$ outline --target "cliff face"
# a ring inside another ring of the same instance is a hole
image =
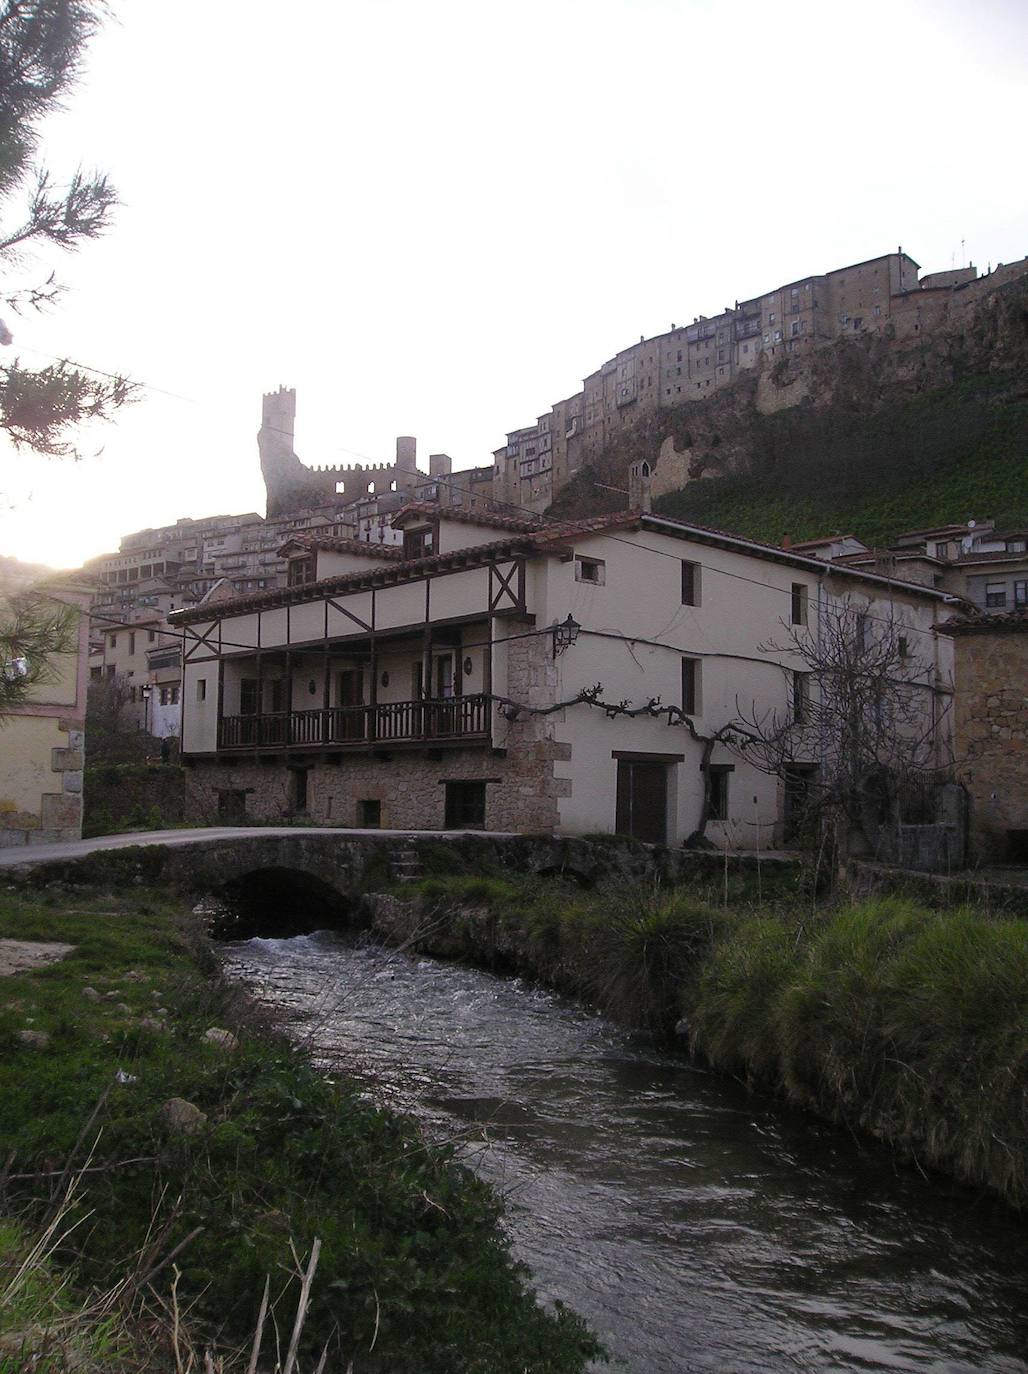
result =
[[[889,334],[840,340],[803,356],[786,356],[743,376],[708,400],[691,402],[651,417],[620,436],[559,495],[550,512],[563,516],[595,513],[625,505],[624,497],[602,487],[627,488],[627,466],[642,457],[654,464],[653,493],[662,510],[697,517],[715,512],[723,495],[771,510],[791,496],[797,519],[782,510],[785,530],[797,538],[822,534],[819,520],[866,504],[876,486],[883,497],[898,488],[947,479],[962,461],[975,471],[988,459],[983,501],[1008,500],[1003,473],[1014,479],[1028,446],[1028,277],[1021,277],[962,307],[959,301],[923,330],[908,319]],[[750,511],[740,532],[758,534]],[[819,496],[844,497],[832,510]],[[916,498],[901,509],[920,509]],[[1000,514],[978,507],[977,514]]]

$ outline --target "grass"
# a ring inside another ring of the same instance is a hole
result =
[[[456,878],[423,882],[409,932],[423,931],[415,943],[430,952],[519,972],[586,999],[628,1024],[663,1036],[687,1030],[692,1052],[708,1063],[829,1118],[885,1139],[922,1162],[970,1183],[991,1188],[1017,1207],[1028,1207],[1028,922],[969,907],[939,912],[899,897],[819,909],[783,897],[776,904],[721,905],[710,890],[612,888],[587,893],[554,880]]]
[[[76,1300],[106,1290],[134,1273],[155,1303],[168,1305],[176,1268],[176,1299],[200,1339],[231,1369],[254,1329],[266,1277],[280,1321],[290,1322],[303,1264],[321,1242],[300,1351],[308,1369],[326,1347],[330,1366],[392,1373],[556,1374],[579,1370],[599,1348],[575,1316],[540,1309],[510,1254],[496,1196],[459,1163],[451,1147],[428,1145],[413,1122],[375,1107],[355,1082],[326,1080],[223,983],[192,917],[143,889],[117,893],[46,891],[34,897],[10,892],[0,897],[0,936],[68,941],[77,947],[61,964],[0,981],[0,1162],[8,1161],[5,1205],[28,1228],[44,1226],[70,1171],[85,1169],[67,1218],[78,1226],[51,1256],[56,1270],[73,1272]],[[185,1098],[207,1117],[194,1134],[175,1133],[163,1122],[162,1107],[171,1098]],[[203,1040],[212,1025],[236,1034],[239,1048],[228,1052]],[[17,1034],[27,1028],[50,1036],[45,1048],[31,1048]]]
[[[751,414],[746,442],[751,464],[746,472],[694,482],[654,503],[659,512],[778,544],[787,533],[795,541],[833,532],[853,532],[871,545],[885,546],[904,530],[991,516],[1004,528],[1028,522],[1028,402],[994,396],[995,378],[969,378],[961,383],[859,415],[859,424],[847,407],[799,407],[772,415]]]

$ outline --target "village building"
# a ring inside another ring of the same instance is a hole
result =
[[[956,773],[970,794],[970,844],[972,856],[981,863],[1028,863],[1028,607],[1022,605],[1017,609],[999,613],[961,615],[942,623],[941,632],[954,640],[955,699],[954,742]]]
[[[47,607],[66,608],[71,618],[70,635],[74,648],[53,657],[46,679],[31,687],[27,702],[8,708],[0,726],[0,848],[79,839],[81,835],[89,622],[88,611],[92,588],[77,579],[56,576],[30,589]],[[0,660],[0,673],[17,672],[15,663]],[[0,597],[0,615],[9,610],[7,596]]]
[[[347,827],[464,828],[577,835],[618,832],[656,843],[680,844],[697,831],[709,782],[707,837],[719,845],[749,849],[780,845],[817,756],[799,758],[789,777],[771,776],[709,737],[744,712],[802,713],[809,689],[802,660],[786,648],[790,627],[815,627],[823,607],[853,600],[869,635],[877,623],[902,624],[929,718],[946,719],[952,641],[935,634],[946,594],[638,510],[567,523],[410,503],[391,518],[399,544],[297,535],[279,550],[291,569],[285,588],[174,613],[170,622],[184,633],[182,748],[193,819],[266,822],[290,815]],[[937,743],[940,764],[949,757],[944,728]]]

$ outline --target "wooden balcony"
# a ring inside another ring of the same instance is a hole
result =
[[[224,716],[219,719],[219,750],[287,750],[322,749],[359,751],[396,745],[450,743],[455,742],[488,743],[490,736],[490,698],[485,694],[462,696],[444,700],[398,702],[352,707],[334,707],[285,712]]]

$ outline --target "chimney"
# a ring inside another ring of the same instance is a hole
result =
[[[642,460],[631,465],[629,469],[629,509],[649,512],[651,508],[651,467],[648,461]]]
[[[452,472],[452,460],[449,455],[443,453],[429,455],[429,475],[434,478],[450,476]]]
[[[783,534],[781,545],[782,549],[790,549],[792,545],[791,535],[787,532]]]
[[[411,436],[398,436],[396,440],[396,481],[398,491],[412,488],[419,477],[416,461],[416,438]]]

